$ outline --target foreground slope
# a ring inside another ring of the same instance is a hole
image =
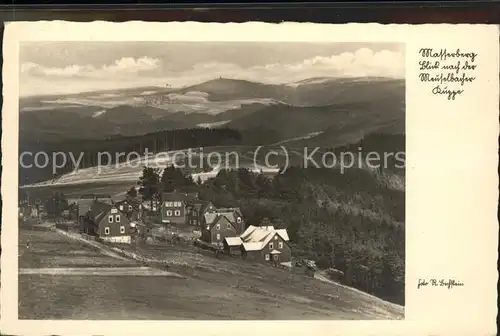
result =
[[[189,246],[140,246],[137,251],[143,254],[169,261],[169,270],[179,274],[183,277],[152,276],[19,275],[19,315],[21,319],[159,319],[197,319],[201,320],[248,319],[393,319],[403,318],[403,308],[341,285],[321,281],[267,266],[249,263],[233,259],[219,259]],[[20,268],[76,266],[72,259],[78,258],[80,266],[128,267],[124,261],[100,255],[96,250],[49,230],[22,228],[20,232]],[[26,250],[26,243],[29,239],[31,247]]]

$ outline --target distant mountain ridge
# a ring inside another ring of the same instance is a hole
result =
[[[405,94],[405,80],[384,78],[338,78],[318,77],[285,84],[264,84],[244,80],[220,78],[181,88],[151,87],[102,91],[61,96],[45,96],[20,99],[20,137],[40,140],[76,138],[99,139],[117,135],[132,136],[169,129],[199,127],[228,127],[241,130],[262,128],[274,134],[272,141],[281,141],[315,132],[323,132],[329,129],[341,129],[344,125],[360,129],[355,132],[363,133],[363,128],[372,128],[374,121],[377,127],[385,127],[404,120]]]

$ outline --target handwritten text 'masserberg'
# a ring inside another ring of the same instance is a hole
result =
[[[433,50],[435,49],[429,48],[420,48],[419,52],[421,56],[426,58],[429,57],[434,58],[438,58],[443,61],[445,61],[449,58],[466,58],[470,59],[471,63],[474,63],[475,59],[478,55],[477,53],[472,52],[466,53],[462,52],[458,49],[454,52],[450,52],[446,49],[441,49],[438,51]]]
[[[436,83],[431,92],[434,94],[447,95],[449,100],[455,100],[456,95],[461,95],[464,91],[464,84],[471,83],[477,78],[469,74],[475,71],[478,65],[474,64],[478,54],[473,52],[461,52],[459,48],[455,52],[450,52],[446,49],[440,49],[438,52],[431,48],[423,48],[419,50],[420,56],[424,59],[419,62],[420,70],[419,78],[421,82],[429,82]],[[459,84],[459,87],[450,89],[447,85],[443,87],[444,83],[451,84]],[[427,58],[440,60],[431,61],[427,60]],[[453,59],[452,63],[447,63]]]

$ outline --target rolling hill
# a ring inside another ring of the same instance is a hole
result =
[[[194,127],[219,127],[223,125],[241,130],[264,127],[275,135],[272,141],[280,141],[314,132],[323,131],[334,125],[340,127],[351,118],[355,118],[362,129],[376,118],[376,125],[388,126],[397,119],[404,120],[404,109],[405,89],[403,80],[376,78],[315,78],[295,83],[276,85],[257,83],[241,80],[220,78],[180,89],[172,89],[149,87],[133,89],[86,93],[76,95],[21,98],[20,128],[21,138],[27,137],[41,141],[73,138],[80,139],[100,139],[115,135],[132,136],[163,130]]]
[[[244,80],[226,79],[215,79],[201,84],[188,87],[178,91],[179,93],[202,92],[208,94],[209,100],[220,101],[232,99],[236,97],[249,99],[266,98],[276,99],[276,101],[298,106],[318,106],[334,104],[342,104],[356,102],[371,102],[377,100],[393,99],[395,98],[404,101],[404,81],[391,79],[372,77],[362,78],[315,78],[287,84],[275,85],[256,83]]]

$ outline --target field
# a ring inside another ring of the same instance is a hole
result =
[[[167,261],[169,267],[142,264],[113,253],[110,249],[102,246],[93,246],[44,227],[21,227],[19,234],[19,319],[147,319],[151,320],[172,319],[220,320],[241,319],[307,319],[403,319],[403,308],[341,285],[317,280],[283,270],[230,258],[216,258],[191,246],[171,245],[153,245],[129,246],[130,251],[149,257]]]

